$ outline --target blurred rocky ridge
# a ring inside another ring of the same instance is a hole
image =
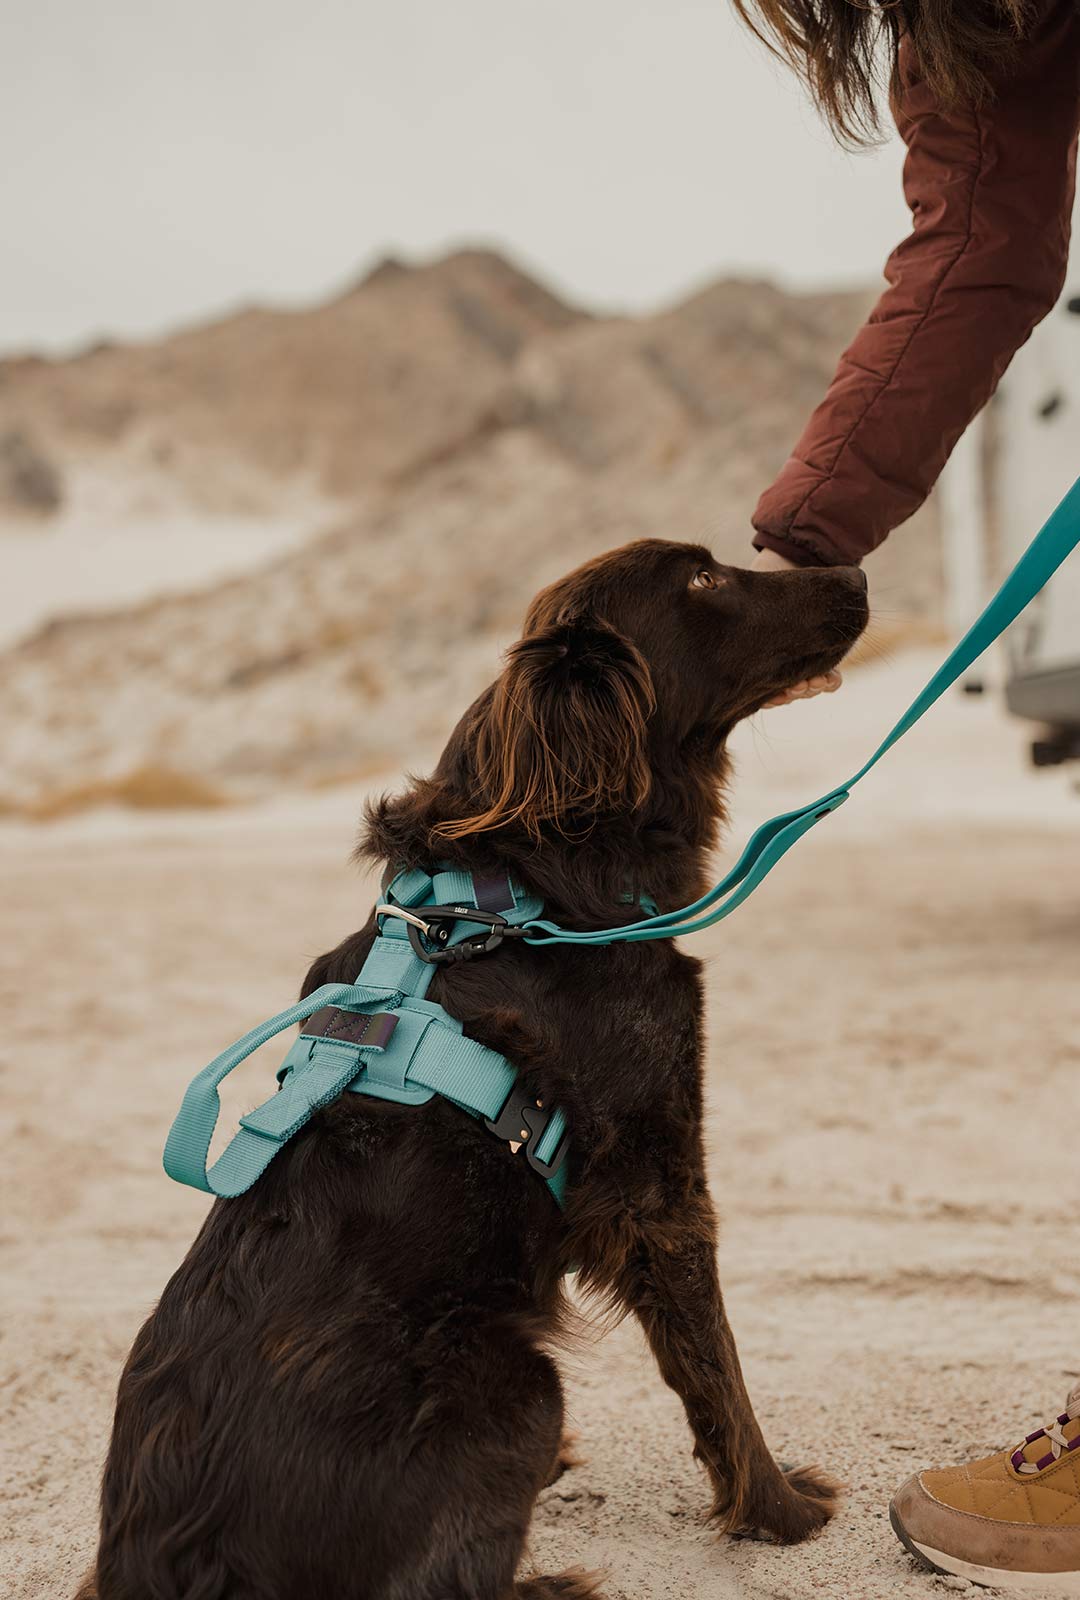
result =
[[[116,463],[144,483],[156,477],[207,510],[258,509],[270,503],[276,485],[299,478],[335,497],[350,498],[377,485],[385,486],[497,426],[513,361],[530,340],[588,320],[497,257],[470,251],[416,271],[388,260],[347,292],[309,311],[248,309],[145,345],[99,343],[69,361],[27,356],[0,361],[0,436],[15,431],[63,474],[90,462]]]
[[[759,491],[781,464],[868,302],[863,294],[788,295],[764,283],[720,281],[671,309],[646,318],[598,317],[567,305],[495,253],[468,250],[420,268],[387,262],[345,294],[309,312],[247,311],[148,345],[99,347],[67,362],[25,358],[0,363],[0,436],[15,435],[52,470],[55,486],[88,462],[145,485],[149,475],[206,512],[243,508],[256,514],[301,483],[344,507],[336,523],[298,549],[237,580],[103,614],[57,617],[0,656],[0,806],[45,816],[111,796],[137,803],[198,803],[424,765],[474,692],[493,676],[499,648],[514,637],[523,609],[536,588],[591,553],[646,534],[706,540],[723,561],[748,559],[748,516]],[[874,587],[894,619],[936,616],[941,574],[933,517],[927,512],[874,558]]]
[[[48,516],[59,509],[63,498],[61,478],[53,463],[44,456],[21,431],[13,429],[0,434],[0,507],[13,513],[37,517]]]

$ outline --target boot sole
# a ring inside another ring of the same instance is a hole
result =
[[[894,1505],[890,1505],[889,1512],[891,1525],[899,1541],[909,1554],[923,1566],[940,1575],[958,1577],[984,1587],[1021,1592],[1039,1592],[1080,1598],[1080,1572],[1056,1572],[1042,1573],[993,1568],[967,1562],[913,1540],[901,1522]]]

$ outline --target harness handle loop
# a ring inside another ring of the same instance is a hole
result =
[[[356,1007],[394,997],[389,992],[353,984],[325,984],[293,1006],[258,1025],[214,1059],[189,1085],[169,1134],[163,1156],[164,1169],[175,1180],[214,1195],[233,1197],[249,1188],[276,1152],[278,1145],[254,1126],[242,1126],[213,1166],[207,1169],[208,1150],[220,1113],[219,1085],[237,1066],[268,1040],[326,1006]],[[307,1120],[317,1107],[333,1098],[357,1072],[354,1057],[342,1053],[334,1059],[344,1080],[319,1096],[295,1125]]]

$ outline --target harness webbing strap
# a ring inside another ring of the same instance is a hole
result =
[[[426,993],[435,969],[415,955],[407,941],[402,938],[379,937],[375,942],[363,970],[364,981],[380,988],[385,986],[388,991],[421,996]]]
[[[526,924],[525,942],[539,945],[555,943],[604,944],[671,937],[699,931],[719,922],[742,904],[794,844],[847,800],[853,788],[1020,614],[1080,542],[1080,479],[1076,480],[987,606],[865,763],[850,779],[807,805],[772,818],[757,828],[730,872],[701,898],[678,910],[646,918],[622,927],[575,932],[539,918]]]

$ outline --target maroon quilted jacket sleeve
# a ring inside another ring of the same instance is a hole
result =
[[[918,508],[930,490],[963,430],[991,395],[1012,356],[1060,295],[1066,271],[1080,104],[1080,7],[1075,0],[1041,0],[1037,19],[1016,62],[991,102],[978,110],[944,113],[926,90],[908,40],[901,46],[900,81],[893,110],[908,151],[903,182],[915,225],[886,264],[887,289],[841,359],[834,379],[775,483],[762,495],[753,517],[755,546],[775,551],[802,565],[857,562]]]

